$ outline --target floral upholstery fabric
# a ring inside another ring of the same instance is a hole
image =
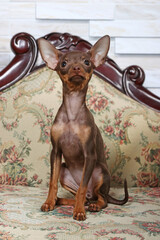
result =
[[[6,90],[0,94],[0,184],[9,185],[40,186],[45,186],[49,183],[50,166],[49,168],[51,147],[50,138],[50,128],[62,100],[62,86],[61,81],[55,72],[45,67],[24,78],[13,86]],[[120,186],[126,177],[129,187],[141,186],[160,187],[160,114],[138,103],[121,93],[104,81],[93,75],[89,85],[87,97],[87,105],[94,117],[95,121],[101,132],[104,142],[106,159],[111,174],[113,186]]]
[[[40,206],[45,199],[47,194],[46,189],[18,186],[3,186],[0,187],[0,239],[7,240],[77,240],[145,240],[160,240],[160,205],[159,201],[160,195],[160,188],[129,188],[129,192],[130,198],[128,203],[122,206],[109,205],[108,207],[97,213],[92,213],[87,211],[87,219],[83,222],[79,222],[73,219],[72,213],[73,211],[73,207],[67,206],[58,206],[54,211],[48,212],[40,212]],[[116,196],[123,197],[123,191],[119,189],[113,189],[111,195]],[[67,194],[66,192],[61,192],[62,195]]]

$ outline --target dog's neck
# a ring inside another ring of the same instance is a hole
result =
[[[84,90],[78,91],[69,91],[65,88],[63,88],[63,103],[62,103],[65,108],[68,118],[69,121],[75,121],[80,113],[86,106],[85,99],[86,99],[86,95],[88,87],[87,85]]]

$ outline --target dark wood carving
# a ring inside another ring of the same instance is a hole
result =
[[[143,83],[145,79],[145,75],[143,70],[140,67],[136,66],[131,66],[127,68],[126,68],[123,73],[122,80],[124,88],[124,92],[129,96],[135,100],[139,102],[143,103],[148,106],[157,110],[160,111],[160,98],[152,93],[150,91],[143,87]]]
[[[143,88],[143,83],[145,79],[145,75],[143,69],[136,65],[127,67],[125,70],[121,70],[117,64],[111,59],[107,58],[105,63],[96,69],[95,69],[94,73],[105,81],[109,83],[115,87],[123,93],[129,96],[135,100],[147,106],[160,112],[160,98],[152,93],[144,87]],[[8,66],[0,72],[0,91],[2,91],[13,84],[18,81],[23,77],[31,73],[37,69],[42,67],[45,65],[39,53],[37,45],[37,41],[30,35],[26,33],[19,33],[14,36],[11,41],[11,46],[12,50],[15,54],[15,56]],[[64,52],[67,51],[79,50],[82,51],[87,51],[91,48],[91,44],[77,36],[72,35],[67,33],[62,34],[60,33],[51,33],[42,37],[52,43],[58,49]]]
[[[15,55],[15,56],[11,62],[9,63],[7,67],[3,69],[0,73],[0,91],[10,86],[32,71],[32,69],[35,63],[37,56],[37,47],[36,40],[30,35],[26,33],[19,33],[12,38],[11,43],[11,48]]]

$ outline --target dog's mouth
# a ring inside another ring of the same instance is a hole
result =
[[[80,83],[85,80],[85,77],[81,75],[75,75],[69,78],[70,83],[71,82],[76,83]]]

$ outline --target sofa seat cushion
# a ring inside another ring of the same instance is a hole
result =
[[[31,240],[35,239],[42,240],[46,239],[50,240],[63,239],[77,240],[80,239],[90,240],[107,239],[128,239],[126,240],[134,239],[141,240],[145,239],[160,240],[160,208],[159,204],[160,194],[160,188],[130,188],[129,191],[130,198],[128,203],[122,206],[109,205],[108,207],[96,213],[87,212],[87,218],[85,222],[80,222],[73,220],[72,211],[73,213],[73,207],[67,206],[58,206],[54,211],[48,212],[41,212],[40,210],[41,204],[46,200],[47,188],[19,186],[0,186],[0,239],[10,239],[14,240],[18,239]],[[123,189],[111,189],[111,195],[121,198],[123,197]],[[58,194],[69,197],[67,192],[63,191]]]
[[[62,101],[62,86],[61,81],[55,72],[45,67],[28,76],[23,79],[0,94],[0,176],[0,183],[12,185],[39,186],[48,184],[50,169],[49,167],[51,146],[50,141],[50,128],[59,107]],[[112,178],[112,185],[117,186],[121,185],[126,177],[129,186],[156,187],[160,186],[160,114],[136,102],[123,94],[101,79],[93,75],[89,85],[87,97],[87,105],[92,113],[104,139],[105,151],[105,155]]]

